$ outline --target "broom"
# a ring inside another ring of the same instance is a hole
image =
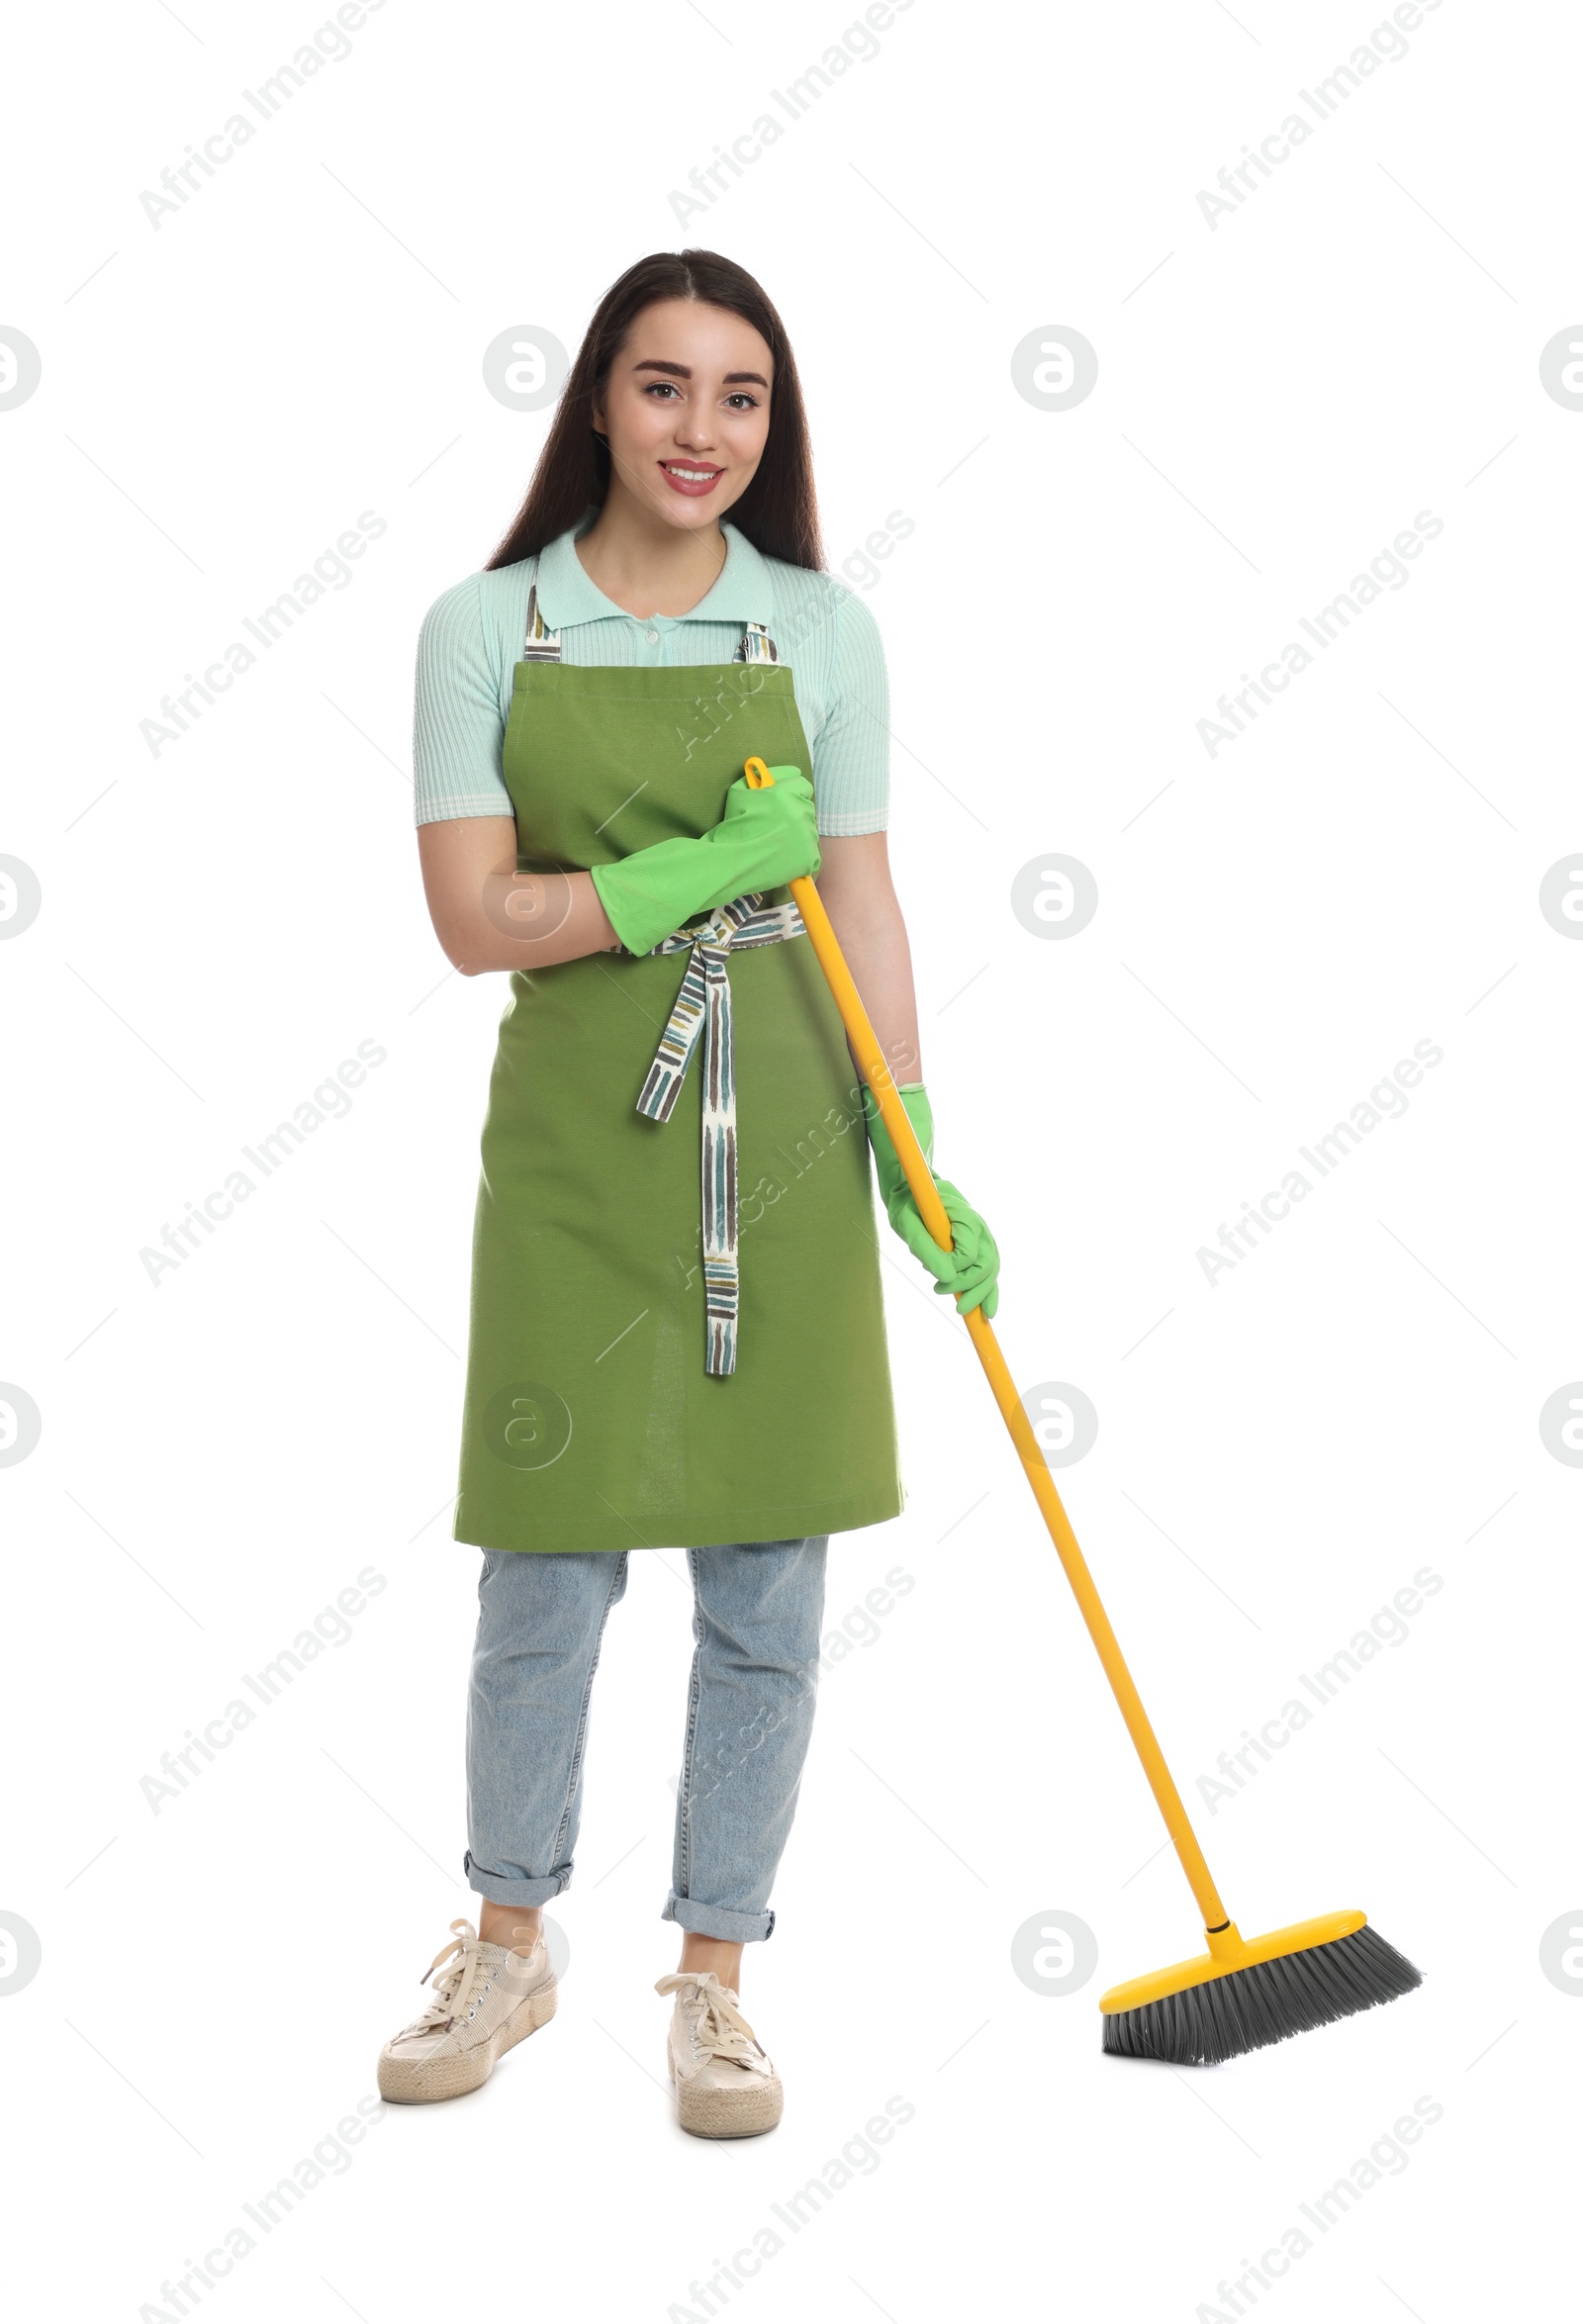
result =
[[[1089,1631],[1203,1920],[1208,1952],[1113,1987],[1099,1997],[1106,2052],[1183,2065],[1215,2064],[1392,1999],[1421,1985],[1421,1972],[1369,1926],[1361,1909],[1327,1913],[1247,1939],[1226,1912],[998,1345],[980,1306],[964,1319]],[[791,882],[791,889],[924,1223],[941,1249],[953,1248],[950,1222],[813,882],[802,876]],[[774,782],[763,759],[748,758],[744,773],[750,789]]]

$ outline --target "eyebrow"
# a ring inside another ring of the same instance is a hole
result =
[[[690,366],[658,359],[645,359],[633,365],[633,371],[653,370],[668,375],[691,380],[694,375]],[[723,384],[754,383],[769,391],[769,384],[760,373],[752,371],[740,371],[723,374]]]

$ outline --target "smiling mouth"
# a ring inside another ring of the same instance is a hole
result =
[[[701,491],[711,486],[724,471],[721,467],[711,465],[696,466],[680,462],[662,460],[659,464],[669,479],[677,484],[695,491]]]

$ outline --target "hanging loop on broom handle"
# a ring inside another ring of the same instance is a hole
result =
[[[964,1319],[998,1408],[1018,1453],[1207,1929],[1221,1928],[1229,1919],[1132,1678],[1046,1461],[982,1307],[972,1309]],[[925,1226],[940,1249],[954,1248],[948,1216],[813,881],[802,876],[789,883],[811,942]],[[744,773],[750,789],[764,788],[773,781],[763,759],[748,758]]]

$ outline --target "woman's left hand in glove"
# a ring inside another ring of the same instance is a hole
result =
[[[952,1227],[953,1249],[943,1251],[923,1222],[871,1089],[864,1087],[864,1106],[883,1199],[890,1225],[934,1277],[936,1292],[952,1296],[960,1314],[981,1306],[985,1321],[993,1319],[998,1303],[999,1253],[986,1223],[950,1181],[935,1176],[935,1186]],[[933,1129],[932,1110],[923,1084],[900,1085],[897,1092],[932,1170]]]

